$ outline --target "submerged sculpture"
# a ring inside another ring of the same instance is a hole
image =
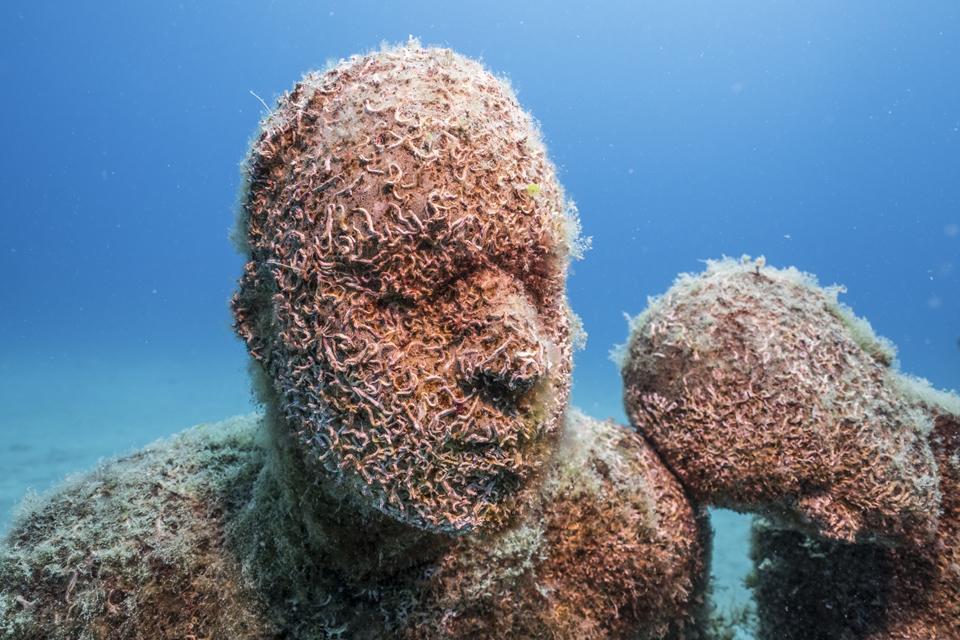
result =
[[[452,52],[399,50],[306,77],[270,116],[248,159],[249,182],[238,233],[250,256],[234,305],[238,332],[270,378],[278,412],[298,437],[297,445],[312,465],[383,512],[420,528],[459,531],[507,520],[512,496],[541,468],[559,434],[569,391],[571,359],[570,315],[564,293],[566,262],[576,240],[562,193],[528,116],[496,79]]]
[[[755,564],[754,583],[761,640],[818,639],[922,640],[960,638],[960,399],[893,370],[893,348],[836,300],[837,290],[821,289],[812,277],[792,269],[777,270],[758,262],[725,260],[709,263],[705,274],[683,276],[635,321],[623,364],[626,407],[631,420],[697,501],[764,515],[755,526],[752,554]]]
[[[935,463],[927,438],[932,420],[905,400],[890,369],[892,348],[872,335],[868,326],[836,301],[836,291],[825,291],[801,272],[727,260],[710,263],[705,274],[681,277],[670,291],[655,302],[636,320],[623,369],[627,414],[698,501],[744,511],[759,512],[815,534],[846,541],[883,539],[923,542],[933,536],[940,497]]]
[[[303,79],[266,120],[249,156],[237,239],[248,260],[233,306],[237,329],[255,360],[251,371],[267,414],[194,429],[75,481],[21,515],[0,555],[0,636],[7,638],[634,638],[692,638],[700,634],[706,527],[676,481],[638,435],[611,423],[594,421],[568,408],[572,343],[576,329],[564,293],[567,260],[578,251],[576,225],[535,128],[504,83],[456,53],[410,45],[349,60]]]
[[[955,397],[942,395],[920,386],[916,401],[930,410],[935,422],[929,438],[939,469],[942,500],[937,537],[929,544],[892,547],[876,544],[852,544],[811,538],[761,520],[754,525],[752,552],[755,568],[752,584],[757,598],[760,640],[806,640],[812,638],[850,638],[876,640],[929,640],[960,638],[960,401]]]
[[[347,60],[323,73],[307,75],[264,121],[249,154],[235,240],[247,260],[232,306],[236,329],[252,357],[251,374],[265,413],[198,427],[80,477],[24,509],[0,550],[0,638],[291,638],[627,638],[700,640],[714,636],[704,612],[708,528],[700,504],[763,513],[755,532],[756,589],[762,638],[960,638],[960,400],[910,381],[891,369],[892,349],[808,276],[755,263],[715,262],[701,276],[685,276],[636,321],[623,368],[627,412],[639,433],[582,415],[568,405],[572,351],[579,329],[565,298],[566,263],[580,252],[578,225],[533,124],[505,84],[468,59],[414,43]]]

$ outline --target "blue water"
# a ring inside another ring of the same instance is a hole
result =
[[[606,359],[609,348],[626,337],[622,312],[637,313],[681,271],[699,270],[704,258],[764,254],[773,266],[793,265],[850,288],[844,300],[899,346],[902,367],[945,388],[960,389],[960,5],[955,2],[732,1],[399,3],[331,2],[75,3],[7,0],[0,9],[0,425],[0,531],[27,488],[43,489],[69,473],[192,424],[250,410],[243,349],[230,332],[227,302],[241,263],[226,241],[239,181],[238,165],[263,110],[251,90],[269,101],[324,61],[415,36],[482,59],[495,72],[509,76],[522,102],[538,118],[566,189],[576,200],[594,247],[570,278],[570,298],[591,336],[587,349],[577,355],[574,401],[592,415],[622,419],[618,370]],[[742,569],[742,521],[723,515],[717,561]]]

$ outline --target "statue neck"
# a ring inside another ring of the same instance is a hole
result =
[[[298,520],[302,540],[288,540],[289,544],[302,546],[304,552],[350,582],[361,583],[375,582],[415,566],[434,560],[446,550],[454,540],[449,535],[427,532],[389,517],[363,501],[355,487],[345,486],[334,481],[308,459],[291,431],[280,416],[268,406],[266,421],[269,431],[268,472],[272,474],[292,517]]]

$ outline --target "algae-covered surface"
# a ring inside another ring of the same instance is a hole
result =
[[[212,425],[201,425],[168,441],[163,441],[69,481],[45,498],[33,499],[23,506],[0,553],[0,616],[3,638],[116,638],[189,636],[195,628],[221,628],[224,634],[248,633],[260,623],[250,610],[231,605],[243,599],[239,593],[238,566],[223,554],[222,514],[249,499],[250,486],[263,464],[256,438],[256,415]],[[206,618],[214,613],[220,617],[214,625]]]
[[[95,531],[79,526],[65,539],[43,538],[53,522],[49,519],[12,533],[8,509],[0,529],[20,539],[19,557],[6,555],[1,583],[11,580],[25,584],[24,563],[43,566],[42,591],[26,591],[5,597],[3,612],[6,638],[52,637],[27,632],[24,626],[38,612],[28,606],[46,597],[59,604],[61,613],[102,620],[89,628],[106,632],[102,623],[134,611],[149,612],[150,601],[124,597],[135,583],[151,585],[143,593],[160,599],[175,591],[185,594],[182,610],[202,606],[210,588],[218,585],[218,597],[224,597],[223,585],[236,570],[235,564],[206,556],[203,571],[195,570],[189,586],[180,581],[167,582],[143,566],[161,568],[170,580],[168,561],[186,546],[215,547],[216,536],[183,525],[191,519],[186,509],[205,496],[225,504],[242,496],[246,484],[214,475],[247,454],[250,465],[257,466],[254,434],[226,436],[222,427],[202,426],[176,439],[168,436],[139,453],[135,445],[180,430],[198,415],[228,415],[228,403],[241,409],[249,405],[248,379],[242,362],[212,361],[179,366],[157,358],[109,359],[105,357],[80,362],[75,356],[29,366],[19,361],[20,378],[10,376],[0,408],[14,428],[0,447],[4,473],[0,475],[0,499],[7,505],[19,504],[29,489],[33,492],[18,509],[27,523],[44,500],[53,500],[54,513],[82,522],[82,517],[111,518],[116,525]],[[730,619],[741,613],[746,594],[741,578],[747,571],[745,517],[721,511],[713,515],[717,536],[713,551],[714,599],[721,614]],[[124,488],[134,487],[140,475],[150,473],[166,479],[145,500],[124,500]],[[61,394],[62,403],[45,405],[29,391],[42,378]],[[94,586],[91,578],[109,568],[129,572],[126,585]],[[617,413],[616,403],[600,395],[583,396],[595,411]],[[96,558],[80,551],[85,540],[92,539],[100,548],[113,550]],[[156,454],[175,446],[178,464],[166,467]],[[64,627],[65,637],[83,637],[76,628]],[[126,460],[118,466],[109,460],[117,454]],[[255,622],[237,613],[237,619],[255,627]],[[248,478],[234,468],[229,478]],[[112,469],[109,482],[103,480],[106,468]],[[198,495],[197,486],[208,486]]]
[[[624,423],[619,372],[606,361],[607,349],[627,336],[621,313],[638,313],[647,297],[664,291],[677,273],[700,270],[700,259],[752,252],[850,287],[840,299],[896,344],[903,369],[931,379],[937,387],[960,389],[960,186],[957,149],[960,90],[954,61],[960,58],[960,26],[953,3],[696,3],[515,3],[223,3],[44,3],[8,0],[0,27],[0,77],[11,96],[0,104],[6,127],[0,176],[0,536],[9,531],[15,506],[34,491],[43,494],[74,473],[90,480],[91,500],[68,505],[86,510],[115,504],[119,488],[97,483],[96,465],[117,455],[143,465],[138,449],[190,426],[252,411],[243,348],[233,337],[227,305],[242,266],[226,238],[241,177],[237,169],[252,131],[293,79],[325,62],[414,35],[481,60],[498,75],[508,74],[521,102],[535,114],[567,192],[576,200],[592,249],[567,283],[571,306],[581,316],[591,342],[576,356],[573,401],[591,415]],[[134,547],[98,560],[70,550],[77,537],[21,548],[50,571],[40,577],[63,615],[149,605],[124,598],[122,585],[105,595],[90,586],[99,566],[130,567]],[[163,567],[177,540],[216,544],[214,534],[185,527],[195,469],[179,466],[170,492],[158,488],[150,503],[123,505],[132,515],[101,535],[101,545],[136,530],[155,542],[141,555]],[[749,516],[714,511],[713,599],[727,620],[745,620]],[[199,607],[211,576],[226,580],[236,568],[211,556],[191,584],[156,581],[150,594],[185,588]],[[9,598],[0,618],[25,621],[40,594]],[[545,181],[518,184],[528,198],[543,198]],[[8,558],[6,575],[23,579],[24,565]],[[60,487],[59,500],[81,491],[75,478]],[[821,595],[822,572],[803,584]],[[884,344],[871,345],[878,360],[890,359]],[[851,325],[857,336],[870,336],[864,325]],[[42,541],[43,527],[24,533]],[[752,638],[746,624],[734,633]],[[333,623],[329,635],[346,633]]]
[[[0,554],[0,638],[10,639],[199,637],[232,638],[284,637],[291,629],[297,638],[331,638],[366,627],[346,625],[356,612],[380,600],[401,603],[410,597],[404,587],[392,596],[388,587],[346,598],[337,583],[317,564],[321,559],[302,556],[302,551],[283,546],[299,520],[280,497],[283,491],[265,471],[269,464],[261,416],[253,414],[212,424],[203,424],[68,480],[47,496],[29,500],[21,509]],[[520,548],[509,536],[495,543],[487,560],[477,557],[479,568],[506,561]],[[591,465],[573,456],[575,466],[557,476],[561,485],[567,472],[580,479]],[[392,624],[401,624],[403,607],[390,607]],[[465,591],[484,601],[491,586]],[[551,500],[568,500],[573,485]],[[374,608],[369,613],[376,619],[385,613]],[[734,637],[724,628],[715,637]],[[519,564],[521,573],[529,570],[529,564]],[[475,629],[470,637],[486,637]],[[526,541],[523,527],[516,531]]]

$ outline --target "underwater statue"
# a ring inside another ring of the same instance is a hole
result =
[[[197,427],[105,465],[25,504],[0,549],[0,639],[419,639],[440,638],[700,640],[731,637],[706,612],[709,505],[758,514],[753,543],[759,638],[778,639],[948,640],[960,637],[960,401],[895,371],[893,349],[809,276],[748,261],[712,261],[704,274],[683,277],[636,320],[623,358],[624,400],[634,430],[587,417],[569,406],[573,349],[582,331],[565,298],[568,262],[582,251],[576,212],[566,201],[537,130],[506,84],[469,59],[412,41],[305,76],[264,120],[248,155],[234,240],[247,261],[232,303],[236,330],[251,356],[251,377],[264,412]]]
[[[960,637],[960,401],[954,396],[942,396],[930,402],[938,395],[919,385],[914,396],[919,406],[929,407],[935,423],[928,437],[940,471],[941,510],[936,538],[925,545],[890,546],[879,544],[854,544],[812,538],[761,519],[754,524],[751,554],[755,568],[751,580],[757,603],[759,627],[757,636],[762,640],[799,640],[837,638],[880,640],[954,640]]]
[[[754,525],[752,585],[757,599],[758,637],[764,640],[862,639],[879,640],[955,640],[960,637],[960,398],[934,389],[893,369],[894,348],[837,300],[838,289],[821,289],[813,278],[794,269],[778,270],[753,261],[711,261],[703,274],[683,276],[635,320],[622,364],[626,408],[632,424],[646,437],[697,503],[763,515]]]
[[[193,429],[77,478],[22,510],[0,551],[0,638],[287,638],[696,638],[701,621],[707,542],[706,521],[644,440],[632,430],[586,417],[568,406],[572,351],[578,328],[564,295],[567,263],[579,250],[575,212],[567,205],[537,131],[504,82],[447,49],[425,49],[415,43],[348,60],[325,72],[306,76],[264,121],[249,154],[235,240],[248,260],[232,305],[236,329],[251,353],[254,385],[266,412]]]

